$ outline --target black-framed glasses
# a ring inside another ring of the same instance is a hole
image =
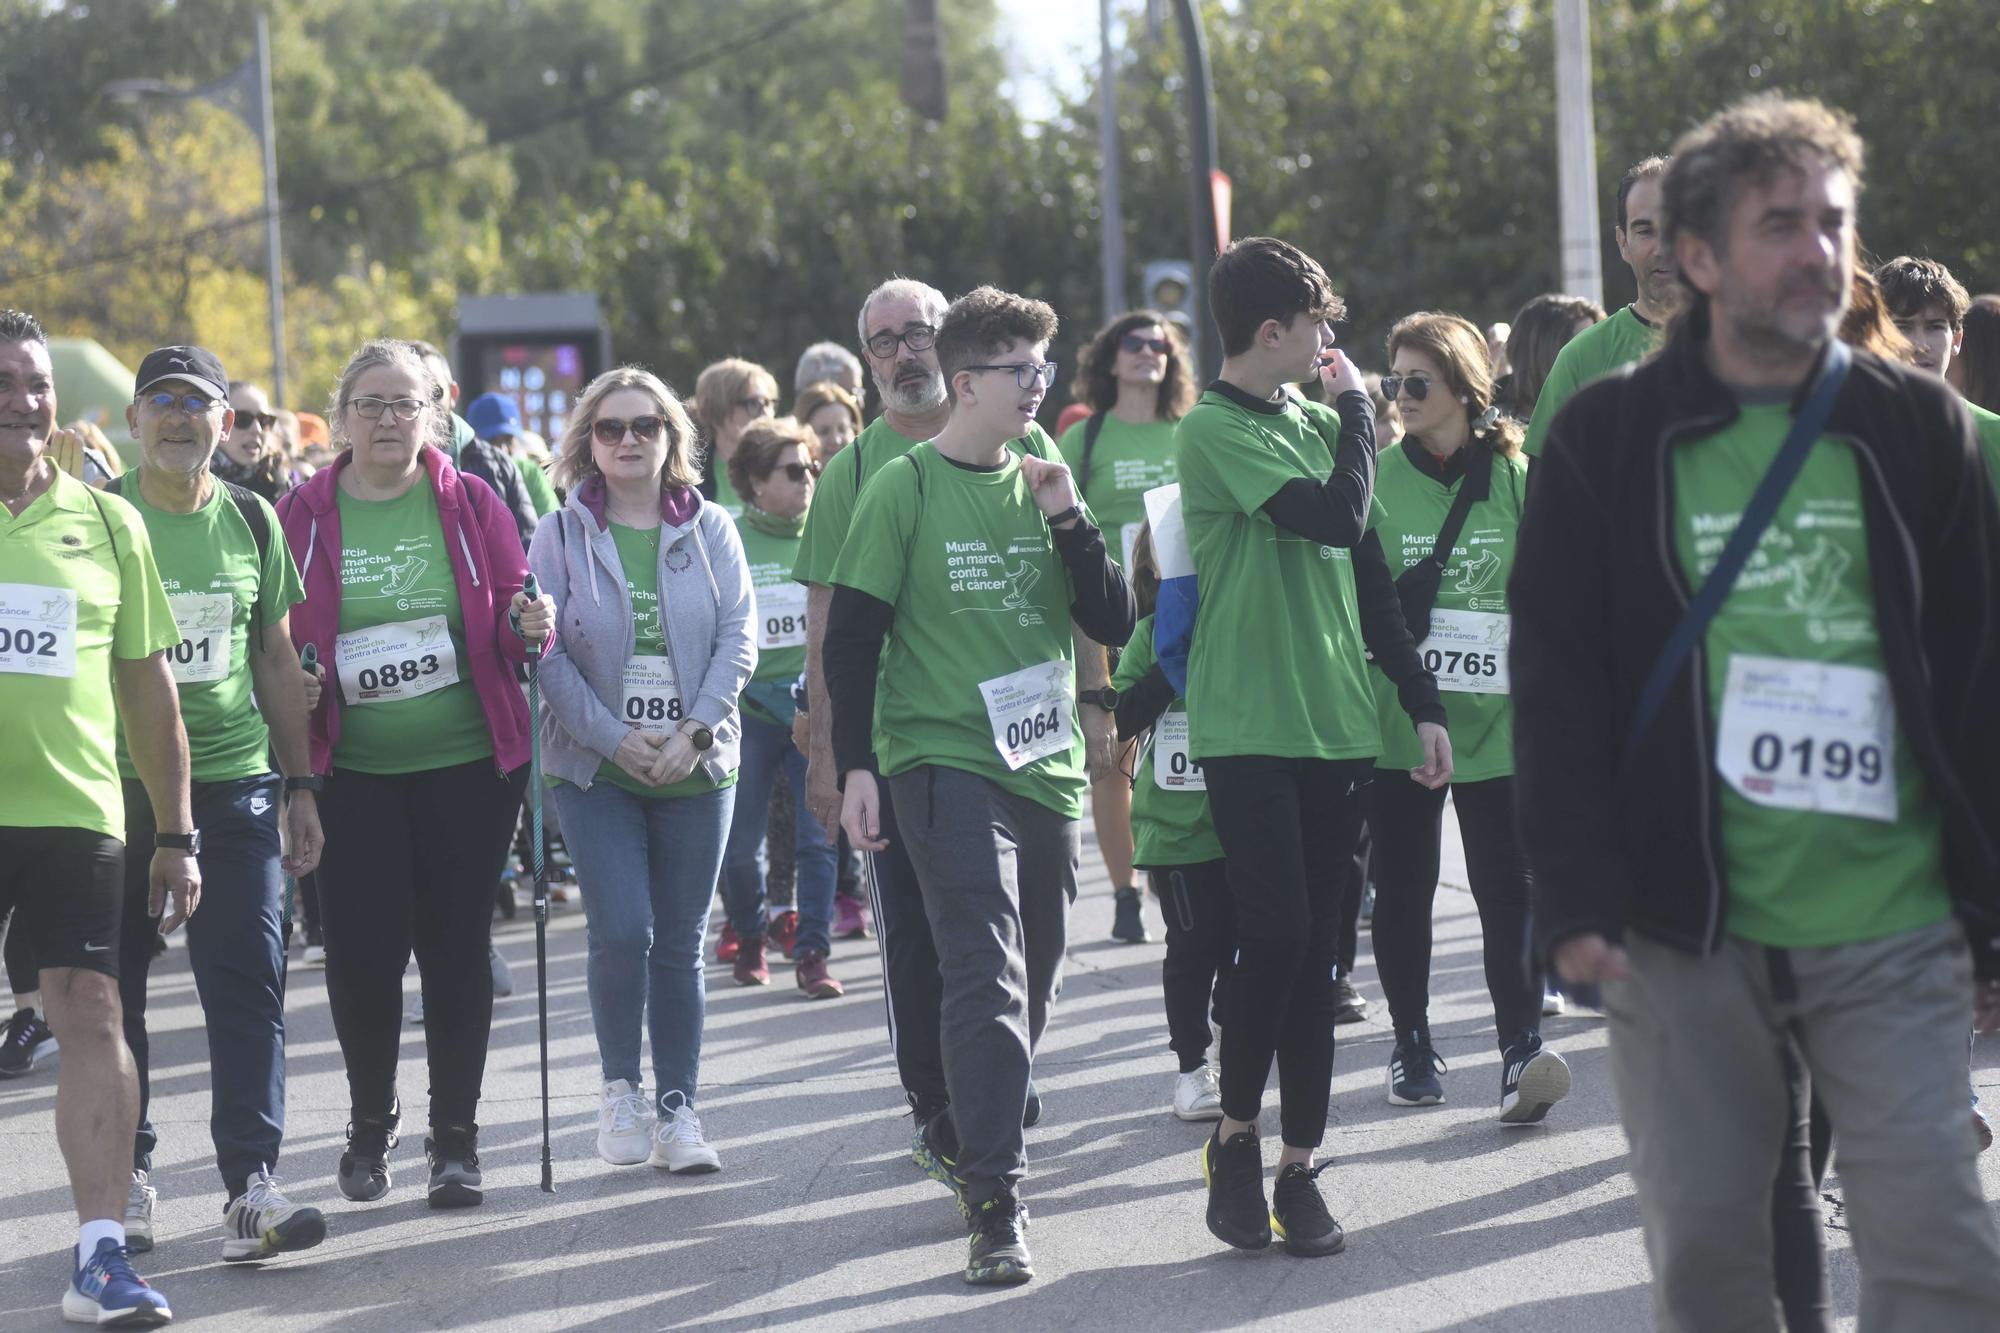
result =
[[[623,442],[628,430],[639,443],[650,443],[660,438],[665,426],[665,419],[658,415],[641,415],[628,421],[609,418],[598,418],[592,422],[592,434],[598,443],[611,447]]]
[[[243,410],[237,410],[234,420],[237,426],[255,425],[264,431],[270,431],[277,423],[277,416],[273,413],[260,413]]]
[[[773,473],[782,473],[793,483],[803,483],[809,476],[817,478],[821,472],[821,466],[816,462],[792,462],[773,467]]]
[[[1058,368],[1058,363],[1050,361],[1040,363],[1024,362],[1018,363],[971,365],[961,368],[968,371],[1010,371],[1014,373],[1018,387],[1025,390],[1039,386],[1045,389],[1052,385]]]
[[[149,409],[163,413],[179,410],[190,416],[201,416],[219,407],[227,407],[226,402],[201,392],[174,393],[166,391],[157,391],[140,396],[139,402]]]
[[[1425,402],[1432,386],[1432,378],[1420,372],[1407,375],[1388,374],[1382,377],[1380,385],[1384,400],[1393,402],[1401,391],[1406,390],[1412,401]]]
[[[736,400],[735,407],[748,411],[754,418],[770,415],[774,412],[776,404],[774,399],[761,395],[753,395]]]
[[[407,423],[415,421],[423,412],[425,405],[421,399],[408,397],[391,399],[369,396],[351,398],[347,404],[361,417],[368,420],[378,420],[387,412],[396,422]]]
[[[1171,342],[1165,338],[1150,338],[1134,333],[1128,333],[1120,337],[1120,349],[1129,354],[1137,354],[1148,350],[1160,356],[1169,355],[1171,348]]]
[[[886,330],[870,336],[865,343],[867,350],[878,359],[886,360],[896,355],[899,344],[908,347],[911,352],[923,352],[934,347],[937,330],[928,324],[917,324],[908,327],[900,333]]]

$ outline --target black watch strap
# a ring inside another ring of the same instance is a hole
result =
[[[1079,702],[1097,707],[1109,712],[1115,712],[1122,697],[1118,690],[1108,687],[1080,691],[1078,695]]]
[[[317,793],[324,791],[326,780],[323,774],[309,774],[300,776],[288,777],[284,780],[284,790],[288,793],[298,791],[307,791]]]
[[[1065,510],[1048,518],[1048,522],[1051,528],[1055,528],[1074,519],[1080,521],[1085,513],[1080,505],[1073,505]]]
[[[180,834],[156,832],[154,836],[155,848],[177,850],[199,854],[201,842],[199,829],[186,834]]]

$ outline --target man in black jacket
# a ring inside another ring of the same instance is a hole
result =
[[[2000,1016],[2000,704],[1993,690],[1999,518],[1965,409],[1937,379],[1860,352],[1805,463],[1649,725],[1633,728],[1643,684],[1773,460],[1833,338],[1849,294],[1862,147],[1845,115],[1768,94],[1733,106],[1682,138],[1664,185],[1665,232],[1690,303],[1659,357],[1584,390],[1555,420],[1525,517],[1511,586],[1519,809],[1536,883],[1537,942],[1568,984],[1603,983],[1613,1061],[1664,1329],[1773,1328],[1771,1197],[1790,1108],[1783,1053],[1794,1042],[1834,1126],[1862,1288],[1863,1327],[1945,1330],[2000,1326],[2000,1235],[1982,1198],[1964,1086],[1968,1013],[1987,1031]]]
[[[453,437],[448,450],[455,468],[464,474],[478,477],[490,486],[516,521],[524,550],[530,543],[539,517],[516,463],[506,452],[490,442],[478,439],[471,426],[456,411],[461,392],[447,360],[435,345],[423,340],[414,340],[409,344],[424,358],[447,391],[452,409],[450,420]]]

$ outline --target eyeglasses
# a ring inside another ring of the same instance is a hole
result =
[[[1137,334],[1127,333],[1120,338],[1120,349],[1126,353],[1135,354],[1149,350],[1158,355],[1164,356],[1170,353],[1171,345],[1168,339],[1162,338],[1148,338]]]
[[[155,411],[164,413],[179,410],[190,416],[202,416],[218,407],[226,407],[227,403],[200,392],[176,393],[161,391],[144,395],[138,402]]]
[[[259,429],[267,431],[273,428],[277,422],[277,416],[272,413],[257,413],[239,409],[235,415],[235,424],[239,427],[257,426]]]
[[[366,420],[377,420],[388,412],[396,422],[407,423],[414,421],[422,414],[425,405],[422,400],[415,398],[382,399],[378,397],[366,396],[349,399],[348,406]]]
[[[776,405],[773,399],[760,395],[755,395],[736,400],[736,407],[750,412],[753,417],[772,415]]]
[[[779,465],[773,468],[773,473],[782,473],[794,483],[803,483],[808,476],[817,477],[821,474],[821,467],[817,462],[801,463],[796,462]]]
[[[900,333],[889,331],[883,331],[869,337],[864,345],[875,358],[886,360],[896,354],[899,344],[906,346],[913,352],[922,352],[935,346],[936,329],[930,325],[918,324],[909,327]]]
[[[1058,368],[1057,362],[1027,363],[971,365],[961,368],[968,371],[1010,371],[1014,373],[1018,387],[1024,390],[1038,387],[1046,388],[1052,385]]]
[[[1425,402],[1432,385],[1432,378],[1425,374],[1417,373],[1408,375],[1385,375],[1380,382],[1381,391],[1385,400],[1393,402],[1401,390],[1406,390],[1412,401]]]
[[[628,430],[639,443],[651,443],[660,437],[665,427],[665,419],[657,415],[644,415],[633,418],[629,421],[607,418],[600,418],[593,421],[591,428],[593,436],[598,443],[608,446],[613,446],[623,442]]]

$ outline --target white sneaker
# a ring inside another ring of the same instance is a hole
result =
[[[278,1254],[313,1248],[326,1238],[325,1218],[318,1209],[294,1205],[280,1192],[276,1180],[262,1169],[250,1180],[244,1193],[230,1203],[222,1221],[224,1262],[258,1261]]]
[[[1214,1064],[1205,1063],[1195,1070],[1180,1074],[1175,1083],[1173,1112],[1182,1121],[1216,1121],[1223,1118],[1217,1073]]]
[[[1552,987],[1545,987],[1541,1014],[1546,1017],[1551,1016],[1563,1016],[1567,1011],[1567,1002],[1564,996]]]
[[[513,993],[514,985],[511,967],[495,946],[489,943],[489,964],[493,993],[496,998],[508,997]]]
[[[157,1200],[157,1190],[148,1184],[148,1172],[141,1170],[133,1169],[124,1222],[127,1250],[132,1253],[148,1252],[154,1248],[153,1214]]]
[[[326,960],[326,950],[324,944],[313,944],[306,947],[303,962],[305,967],[324,967]]]
[[[598,1115],[597,1152],[601,1159],[610,1165],[634,1165],[647,1161],[653,1141],[656,1118],[643,1090],[620,1078],[604,1085]]]
[[[700,1121],[682,1093],[675,1089],[662,1097],[663,1117],[658,1120],[649,1161],[652,1166],[683,1174],[709,1173],[720,1170],[719,1155],[704,1141]],[[677,1104],[668,1109],[666,1098],[678,1099]]]

